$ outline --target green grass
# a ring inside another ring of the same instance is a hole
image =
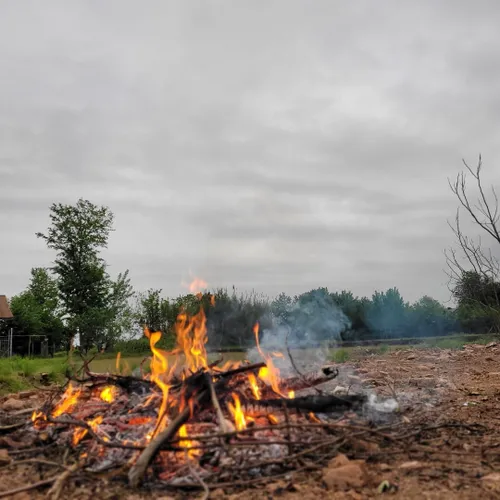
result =
[[[66,359],[61,357],[55,358],[36,358],[32,359],[17,357],[9,358],[0,358],[0,395],[32,388],[36,386],[39,381],[39,373],[47,373],[50,381],[55,383],[63,381],[68,367],[68,363]]]

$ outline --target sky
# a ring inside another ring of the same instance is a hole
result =
[[[484,184],[500,185],[500,3],[494,0],[459,3],[455,0],[264,1],[66,0],[2,0],[0,10],[0,293],[12,296],[27,287],[31,267],[49,265],[55,256],[34,233],[47,230],[51,203],[75,203],[80,197],[109,206],[115,215],[115,228],[105,254],[112,275],[128,268],[136,290],[161,287],[167,297],[185,293],[191,275],[203,278],[212,287],[230,287],[275,296],[282,291],[294,295],[323,285],[332,291],[348,289],[361,296],[396,286],[409,302],[426,294],[444,302],[450,300],[443,251],[455,242],[446,220],[452,220],[458,204],[447,183],[462,170],[462,157],[474,165],[480,152],[484,160]],[[478,234],[473,225],[463,223],[470,236]]]

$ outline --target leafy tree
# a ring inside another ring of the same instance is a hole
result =
[[[376,291],[372,296],[371,302],[366,313],[366,323],[372,331],[384,337],[396,337],[404,334],[407,326],[407,317],[408,305],[402,297],[398,289],[395,287],[383,292]]]
[[[10,306],[14,316],[11,324],[16,334],[35,335],[48,338],[57,348],[61,348],[67,339],[67,332],[61,318],[61,310],[58,299],[56,282],[44,268],[32,268],[31,273],[31,279],[28,287],[25,291],[11,299]],[[27,344],[27,339],[23,339],[16,344]]]
[[[84,351],[95,345],[103,346],[110,337],[114,338],[118,329],[116,322],[125,300],[129,296],[130,290],[127,274],[121,275],[116,283],[111,280],[106,270],[106,264],[100,256],[100,251],[107,247],[108,239],[113,227],[113,214],[108,207],[96,205],[87,200],[79,199],[75,205],[53,204],[50,208],[50,225],[46,234],[37,233],[37,237],[42,238],[49,248],[57,252],[52,272],[56,275],[60,301],[64,312],[67,316],[72,338],[79,330],[81,346]],[[109,327],[114,332],[109,333]]]
[[[175,321],[173,306],[169,301],[161,296],[162,289],[149,289],[144,293],[137,295],[138,303],[134,318],[137,326],[142,329],[144,325],[155,331],[161,331],[166,334],[173,325]]]

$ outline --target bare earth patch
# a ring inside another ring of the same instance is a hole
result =
[[[500,345],[467,345],[463,350],[409,349],[392,352],[382,356],[373,356],[339,366],[341,374],[332,384],[356,393],[361,388],[368,389],[376,395],[396,398],[400,407],[397,425],[383,430],[379,421],[372,426],[380,430],[372,435],[368,433],[359,438],[346,439],[334,457],[322,462],[305,461],[303,470],[292,471],[275,480],[271,478],[239,488],[232,486],[211,491],[210,498],[277,498],[306,500],[320,497],[338,499],[355,499],[385,497],[397,499],[439,499],[500,498]],[[126,481],[126,472],[117,470],[92,475],[82,472],[73,475],[69,472],[59,491],[50,480],[66,471],[61,466],[73,451],[48,444],[44,449],[40,443],[26,451],[20,436],[7,426],[22,424],[47,396],[46,392],[31,393],[2,399],[0,446],[0,498],[4,492],[47,480],[47,485],[11,496],[18,499],[43,498],[52,486],[52,498],[138,499],[145,498],[201,498],[207,495],[201,490],[131,490]]]

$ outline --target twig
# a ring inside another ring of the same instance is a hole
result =
[[[0,426],[0,432],[5,432],[25,426],[28,422],[20,422],[18,423],[4,426]]]
[[[204,490],[204,494],[201,498],[200,500],[206,500],[208,499],[210,495],[210,491],[207,485],[203,479],[201,477],[193,466],[190,460],[188,458],[188,465],[191,473],[199,483],[203,489]]]
[[[207,380],[209,387],[211,397],[211,401],[216,413],[220,431],[223,432],[230,432],[234,429],[229,426],[227,421],[224,416],[219,403],[211,378],[207,376]]]
[[[0,491],[0,498],[4,498],[7,497],[12,496],[18,493],[32,490],[40,487],[49,485],[53,483],[58,479],[59,475],[54,477],[39,481],[35,483],[6,491]]]
[[[255,370],[262,368],[266,366],[266,363],[262,362],[252,364],[229,370],[225,372],[219,373],[214,374],[214,376],[221,378],[225,378],[230,377],[237,374]]]
[[[293,450],[291,434],[290,425],[289,414],[288,409],[285,403],[283,403],[283,409],[286,427],[285,432],[286,430],[286,438],[289,443],[288,446],[288,455],[292,455]]]
[[[2,470],[20,465],[29,463],[33,463],[52,466],[61,467],[59,468],[67,469],[68,468],[64,465],[57,462],[50,461],[41,459],[22,459],[24,460],[14,461],[1,467],[0,466],[0,470]]]
[[[47,494],[47,498],[51,500],[58,500],[59,497],[65,482],[73,472],[74,472],[78,469],[80,465],[79,463],[75,463],[75,464],[65,470],[56,480],[50,489]]]

